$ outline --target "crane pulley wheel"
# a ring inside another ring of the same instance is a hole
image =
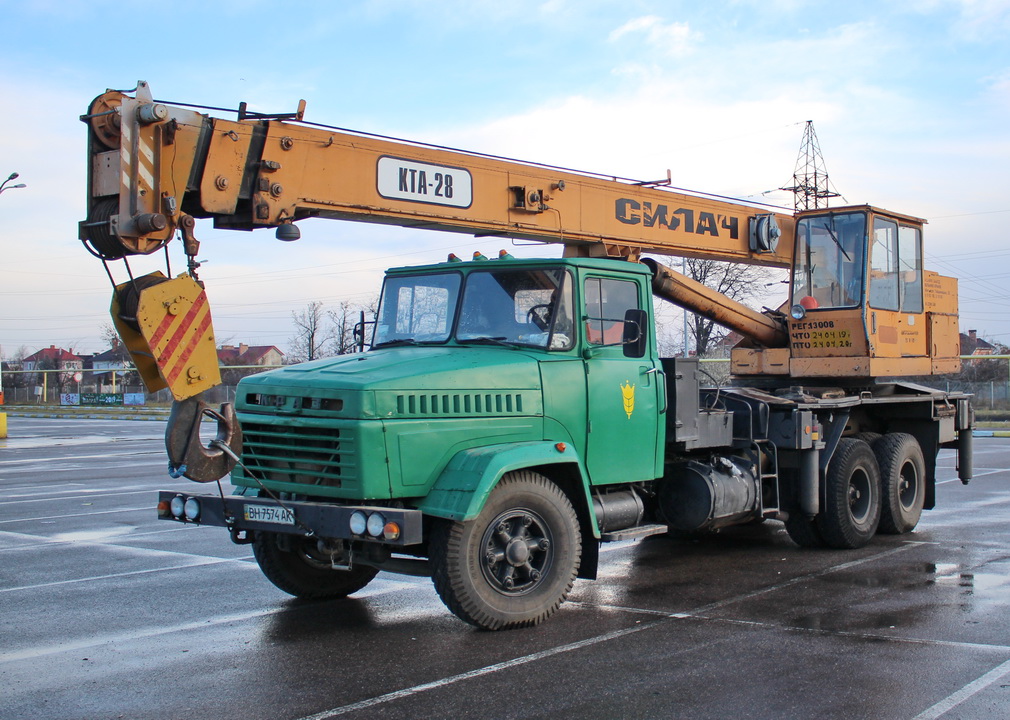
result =
[[[118,294],[118,301],[119,307],[118,318],[134,331],[142,333],[137,315],[142,291],[148,288],[169,280],[159,273],[153,273],[135,279],[131,282],[124,284]]]
[[[86,225],[86,242],[90,243],[92,251],[103,260],[114,260],[122,258],[128,254],[128,250],[111,231],[110,219],[119,211],[119,201],[117,197],[110,197],[98,201],[92,207]]]
[[[96,141],[110,149],[116,149],[120,146],[121,129],[120,125],[121,121],[119,110],[123,96],[119,91],[110,90],[94,99],[89,107],[88,118],[88,123],[91,128]]]

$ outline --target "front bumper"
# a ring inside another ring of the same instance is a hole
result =
[[[235,538],[239,534],[259,531],[311,537],[370,542],[400,547],[420,544],[423,540],[422,511],[409,509],[373,506],[357,506],[305,501],[284,501],[283,506],[270,498],[181,493],[170,491],[159,491],[158,518],[189,524],[227,527]],[[376,534],[368,532],[356,533],[352,531],[351,518],[355,512],[362,512],[367,519],[377,514],[381,516],[382,522],[367,523],[374,528],[388,529],[391,522],[399,529],[394,538],[389,531]],[[171,508],[174,499],[178,507],[197,508],[196,513],[174,515]]]

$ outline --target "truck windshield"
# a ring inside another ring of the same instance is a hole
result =
[[[455,338],[461,343],[488,341],[547,348],[553,350],[566,350],[572,348],[574,333],[572,284],[568,273],[561,269],[495,269],[471,272],[466,280]]]
[[[866,218],[864,213],[857,212],[803,217],[797,224],[796,247],[792,283],[793,304],[798,304],[809,310],[829,308],[852,307],[860,304],[863,292],[864,260],[866,241]]]
[[[436,274],[387,277],[383,285],[372,347],[395,344],[436,343],[448,341],[453,323],[462,274],[455,272]]]

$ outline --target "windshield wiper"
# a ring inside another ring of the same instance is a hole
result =
[[[823,223],[823,227],[829,234],[831,238],[834,242],[838,248],[843,254],[847,261],[851,262],[853,260],[846,251],[837,237],[835,233],[831,227],[826,223]]]
[[[506,336],[500,336],[495,337],[489,336],[481,336],[472,338],[462,339],[457,338],[457,342],[461,344],[490,344],[499,345],[512,348],[517,347],[514,343],[506,342]]]
[[[414,345],[418,344],[417,341],[411,338],[401,338],[386,341],[373,345],[372,348],[388,347],[408,345]]]

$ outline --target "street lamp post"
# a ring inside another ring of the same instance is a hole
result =
[[[24,183],[8,186],[9,182],[18,178],[19,174],[13,171],[0,185],[0,194],[6,190],[27,187]],[[7,416],[5,412],[0,412],[0,439],[7,437]],[[0,379],[0,401],[2,401],[2,379]]]
[[[9,175],[7,179],[0,183],[0,193],[2,193],[6,190],[12,189],[25,188],[27,184],[21,183],[17,184],[8,186],[7,183],[19,177],[19,173],[14,172]]]

